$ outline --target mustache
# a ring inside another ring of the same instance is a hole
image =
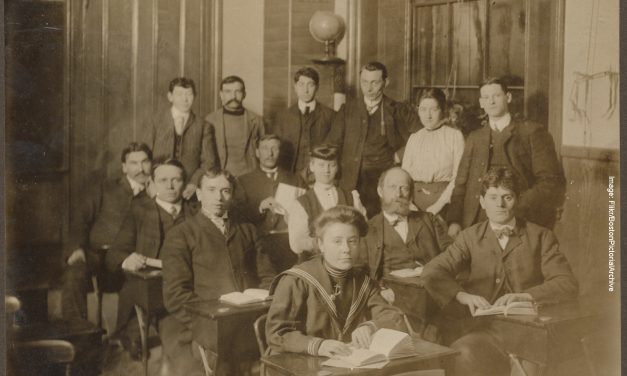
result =
[[[226,104],[235,103],[241,105],[242,102],[236,99],[232,99],[228,101],[227,100]]]

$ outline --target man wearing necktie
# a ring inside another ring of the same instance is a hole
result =
[[[370,62],[362,67],[360,74],[360,85],[363,97],[349,99],[336,115],[326,142],[341,146],[341,159],[342,173],[339,185],[344,189],[350,191],[354,189],[358,190],[371,218],[380,211],[379,199],[377,193],[377,181],[382,172],[396,164],[400,164],[409,135],[422,127],[417,114],[412,106],[400,103],[384,95],[384,90],[389,82],[387,68],[381,62]]]
[[[293,266],[297,259],[296,254],[291,251],[289,244],[287,225],[285,218],[286,211],[275,198],[279,184],[284,184],[293,187],[304,188],[305,184],[302,178],[282,168],[278,164],[282,151],[282,141],[276,134],[266,134],[257,141],[256,154],[259,161],[259,166],[256,170],[239,177],[240,188],[239,192],[241,197],[236,200],[236,204],[248,221],[256,225],[261,241],[277,271],[281,272]]]
[[[488,219],[463,230],[448,249],[425,266],[422,277],[426,289],[443,310],[438,318],[438,325],[446,344],[460,351],[460,355],[454,359],[455,374],[474,375],[510,375],[509,356],[503,350],[504,336],[488,317],[473,319],[470,314],[479,308],[487,308],[492,305],[505,306],[512,302],[525,301],[545,304],[576,298],[578,290],[578,284],[565,257],[559,250],[559,245],[552,231],[514,215],[520,194],[514,174],[508,168],[500,167],[489,170],[482,180],[480,204],[485,211]],[[462,281],[456,278],[460,275],[466,276]]]
[[[154,199],[133,203],[131,209],[106,256],[105,262],[108,270],[113,273],[119,273],[123,271],[136,271],[144,268],[149,264],[154,266],[161,264],[161,257],[160,250],[167,232],[173,227],[191,216],[196,210],[191,203],[182,200],[182,194],[186,178],[183,166],[178,160],[167,160],[162,162],[155,162],[152,170],[151,181],[156,195]],[[131,299],[131,295],[124,284],[119,295],[117,330],[122,341],[132,357],[138,360],[141,356],[141,347],[139,343],[139,330],[136,318],[133,314],[133,307],[135,303]],[[168,354],[168,344],[164,344],[166,359]]]
[[[216,168],[208,171],[203,175],[196,193],[201,203],[202,210],[192,217],[174,228],[167,234],[162,250],[163,268],[163,293],[165,307],[171,315],[165,318],[160,326],[162,342],[170,344],[177,356],[172,357],[172,369],[177,371],[181,375],[188,375],[195,371],[203,371],[200,359],[191,355],[199,348],[192,345],[192,333],[195,317],[184,309],[185,303],[201,299],[214,301],[224,294],[249,288],[268,288],[275,273],[266,254],[264,254],[254,225],[243,222],[232,208],[235,179],[229,172]],[[237,359],[238,342],[250,340],[241,338],[243,332],[237,330],[227,337],[232,339],[233,343],[224,347],[232,350],[228,359]],[[211,369],[215,370],[215,357],[209,360]],[[216,374],[237,374],[237,372],[223,372],[217,369]],[[228,367],[234,366],[230,361]]]
[[[282,141],[279,165],[289,171],[306,178],[310,152],[313,147],[323,142],[331,129],[335,111],[316,100],[316,94],[319,87],[320,78],[318,72],[310,67],[305,67],[298,70],[294,75],[294,91],[298,99],[296,103],[278,113],[272,127],[272,132],[281,137]]]
[[[403,269],[413,269],[426,264],[433,258],[445,250],[452,243],[452,239],[447,235],[445,226],[433,215],[427,212],[410,210],[411,197],[413,192],[411,176],[400,167],[393,167],[382,174],[378,183],[377,191],[381,201],[382,212],[369,219],[369,230],[364,243],[366,254],[371,276],[374,280],[379,280],[393,271]]]
[[[165,108],[149,118],[144,125],[144,131],[142,137],[152,149],[156,160],[176,159],[181,162],[188,177],[188,181],[183,191],[183,199],[189,199],[195,193],[200,177],[204,171],[216,164],[215,136],[211,127],[196,116],[192,109],[196,93],[194,81],[184,77],[177,77],[169,83],[167,98],[171,104],[170,108]]]
[[[121,156],[121,164],[123,176],[106,180],[100,185],[96,185],[85,201],[80,214],[74,224],[70,239],[70,247],[64,250],[63,259],[67,265],[63,275],[62,296],[62,314],[65,319],[87,319],[87,300],[86,295],[88,291],[90,276],[104,269],[103,260],[104,252],[109,249],[121,227],[125,218],[130,211],[132,202],[141,201],[151,201],[145,191],[145,187],[149,179],[152,160],[152,152],[146,144],[139,144],[133,142],[123,149]],[[117,275],[105,274],[101,280],[108,290],[117,290],[122,285]]]
[[[506,167],[511,170],[520,185],[521,193],[518,198],[517,215],[530,221],[550,228],[554,226],[559,210],[565,199],[565,180],[562,169],[556,153],[552,137],[543,126],[537,123],[512,118],[509,109],[512,97],[505,82],[500,79],[490,78],[481,85],[479,102],[487,115],[487,123],[469,134],[459,166],[454,188],[447,214],[450,235],[454,237],[462,229],[486,219],[485,215],[480,209],[478,200],[482,185],[481,178],[491,167]]]

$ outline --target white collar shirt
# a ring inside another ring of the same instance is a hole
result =
[[[320,203],[323,209],[326,210],[337,206],[338,202],[338,197],[337,188],[333,185],[329,185],[316,182],[313,187],[314,192]]]
[[[511,122],[511,115],[512,114],[508,113],[503,116],[497,120],[495,120],[489,119],[489,123],[492,130],[497,130],[501,133]]]
[[[504,224],[497,224],[490,221],[489,223],[492,230],[495,231],[505,228],[515,229],[516,227],[516,220],[517,219],[513,218],[508,223]],[[509,241],[509,236],[503,236],[499,239],[498,237],[497,239],[502,249],[505,250],[506,247]]]
[[[391,224],[394,229],[405,243],[407,242],[408,232],[408,223],[407,216],[404,216],[396,214],[390,214],[384,211],[383,210],[383,214],[387,221]]]
[[[175,128],[175,130],[178,135],[182,135],[183,132],[188,119],[189,119],[190,112],[185,113],[172,106],[171,109],[171,113],[174,120]]]
[[[298,103],[298,107],[302,115],[306,113],[306,109],[309,108],[309,113],[311,113],[315,110],[316,106],[316,101],[314,100],[307,102],[301,101],[299,98]]]
[[[132,179],[127,176],[127,180],[128,180],[130,185],[133,192],[133,196],[137,196],[140,193],[145,190],[145,185],[139,183]]]
[[[181,212],[182,208],[182,203],[179,199],[179,202],[175,203],[170,203],[162,200],[158,198],[155,198],[156,203],[167,212],[173,216],[173,217],[177,217]]]

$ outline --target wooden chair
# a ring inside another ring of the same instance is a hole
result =
[[[265,330],[267,318],[267,314],[263,314],[263,315],[256,319],[254,323],[254,330],[259,350],[260,356],[262,356],[266,353],[267,349],[267,343]],[[265,364],[262,362],[260,362],[260,376],[265,376]]]

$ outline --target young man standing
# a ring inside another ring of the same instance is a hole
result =
[[[160,160],[175,159],[181,162],[189,179],[183,191],[183,198],[188,199],[194,194],[199,182],[202,173],[216,164],[215,140],[213,130],[193,113],[192,108],[196,93],[194,81],[184,77],[174,78],[170,83],[167,95],[168,101],[172,104],[170,108],[164,109],[149,119],[144,126],[143,140],[152,148],[155,159]]]
[[[280,164],[284,169],[302,176],[306,177],[310,151],[313,147],[323,142],[330,130],[335,113],[332,109],[317,101],[315,97],[319,86],[319,73],[311,67],[305,67],[298,70],[294,76],[294,90],[298,98],[297,103],[278,113],[272,132],[282,137]]]
[[[506,167],[511,170],[521,187],[521,193],[518,199],[517,215],[551,229],[555,223],[558,209],[564,202],[565,188],[565,179],[555,149],[552,137],[543,126],[537,123],[513,119],[509,111],[512,96],[504,82],[499,79],[487,79],[480,88],[480,104],[488,116],[488,124],[470,133],[467,139],[455,182],[455,186],[447,214],[447,221],[449,225],[449,235],[456,236],[459,231],[485,219],[485,214],[480,210],[478,199],[482,185],[481,178],[491,167]]]
[[[576,298],[578,290],[578,284],[565,257],[559,250],[559,245],[552,231],[515,216],[519,193],[513,173],[505,167],[492,168],[482,178],[481,194],[479,201],[487,216],[487,220],[478,223],[462,231],[448,250],[433,259],[423,270],[422,279],[428,292],[442,309],[437,323],[445,343],[461,352],[454,360],[454,374],[474,375],[510,375],[509,355],[503,350],[506,337],[492,319],[485,317],[478,319],[470,317],[475,310],[522,301],[544,304]],[[466,277],[462,280],[458,279],[459,274]]]

